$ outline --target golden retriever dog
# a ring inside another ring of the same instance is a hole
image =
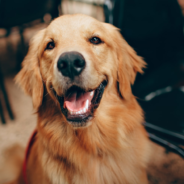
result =
[[[16,183],[41,184],[147,184],[146,166],[149,158],[149,143],[146,132],[142,124],[144,121],[143,112],[131,91],[131,86],[134,82],[137,72],[143,73],[142,68],[145,67],[145,63],[127,43],[123,38],[116,27],[109,24],[100,22],[86,15],[76,14],[78,15],[65,15],[57,18],[45,29],[37,33],[31,41],[29,51],[23,62],[21,70],[16,77],[16,81],[23,89],[26,93],[32,97],[33,106],[37,113],[37,132],[32,145],[27,159],[26,170],[27,183],[21,174]]]

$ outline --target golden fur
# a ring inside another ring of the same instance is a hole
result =
[[[141,123],[144,121],[142,109],[141,109],[131,91],[131,86],[134,82],[137,72],[141,73],[145,63],[127,43],[122,37],[118,29],[109,24],[103,23],[87,16],[86,15],[65,15],[56,19],[45,29],[37,33],[32,40],[30,46],[29,51],[23,62],[22,69],[16,77],[16,82],[19,83],[25,92],[32,97],[33,105],[38,115],[37,131],[38,130],[37,138],[31,150],[28,162],[27,173],[29,184],[147,184],[146,167],[149,156],[149,149],[147,135]],[[79,79],[83,81],[84,89],[96,89],[103,80],[108,81],[99,106],[94,113],[94,116],[85,128],[77,128],[68,123],[60,108],[57,98],[53,93],[53,88],[59,96],[63,94],[63,86],[66,85],[65,81],[56,71],[56,62],[61,54],[69,51],[75,51],[79,52],[84,56],[87,66]],[[100,37],[104,43],[99,45],[93,45],[88,41],[94,35]],[[51,39],[55,41],[55,48],[46,52],[45,48],[47,44]],[[22,175],[16,182],[23,184]]]

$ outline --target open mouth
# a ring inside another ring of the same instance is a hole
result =
[[[106,85],[107,85],[107,81],[103,81],[96,89],[92,90],[86,91],[77,86],[73,86],[68,89],[65,96],[61,97],[58,97],[58,98],[62,112],[65,116],[68,122],[76,127],[85,126],[86,122],[90,120],[93,117],[94,111],[99,105]]]

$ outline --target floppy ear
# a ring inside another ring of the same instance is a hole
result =
[[[28,53],[24,59],[22,64],[22,68],[15,78],[16,83],[17,83],[23,88],[24,92],[32,97],[33,106],[36,110],[40,106],[42,102],[44,88],[43,90],[43,84],[41,75],[39,67],[38,53],[39,47],[40,42],[41,42],[45,31],[43,30],[41,30],[34,36],[30,43],[30,47],[29,48]]]
[[[116,40],[117,48],[116,48],[118,60],[118,71],[117,78],[119,91],[121,95],[124,99],[129,99],[132,94],[131,88],[131,84],[133,84],[135,80],[137,72],[142,73],[143,73],[143,70],[141,69],[145,68],[146,64],[140,56],[138,56],[131,46],[130,47],[126,41],[125,41],[117,29],[116,32]]]

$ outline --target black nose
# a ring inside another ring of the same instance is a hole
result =
[[[74,51],[70,52],[66,52],[62,54],[61,55],[58,60],[57,66],[59,71],[63,74],[62,75],[66,76],[72,79],[76,76],[77,76],[81,73],[85,66],[85,60],[83,56],[79,53],[77,52],[73,52]]]

